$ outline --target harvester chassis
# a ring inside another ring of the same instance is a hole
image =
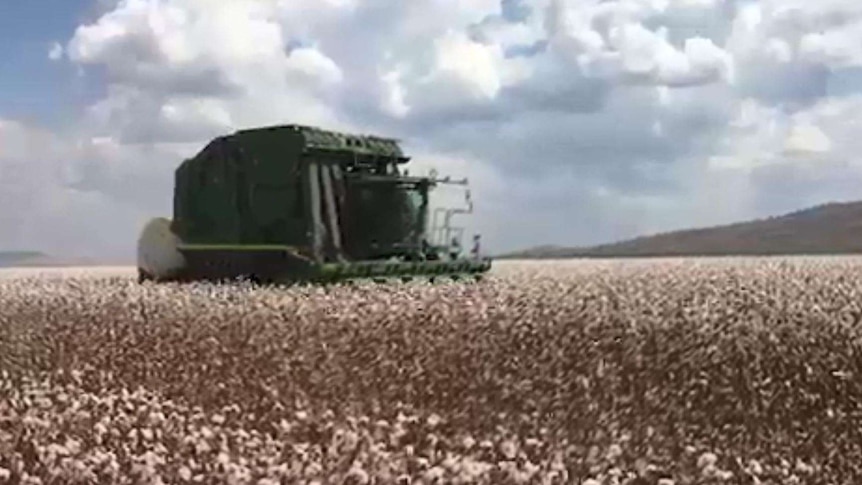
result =
[[[314,284],[332,284],[365,281],[381,282],[395,280],[406,282],[417,280],[438,281],[453,280],[466,280],[481,281],[493,262],[488,258],[423,261],[388,261],[374,260],[318,263],[300,254],[294,248],[273,246],[250,247],[246,246],[188,246],[179,248],[186,262],[183,268],[170,275],[156,277],[139,268],[138,281],[187,282],[203,281],[218,282],[242,280],[259,284],[292,285],[305,283]]]

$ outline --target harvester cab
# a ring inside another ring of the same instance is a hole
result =
[[[365,278],[480,277],[491,268],[491,259],[480,256],[476,243],[470,257],[461,254],[463,228],[452,227],[451,218],[456,215],[472,213],[472,202],[467,189],[467,208],[436,209],[428,231],[429,195],[435,187],[445,184],[468,186],[468,181],[437,177],[435,173],[413,178],[403,168],[410,160],[395,139],[345,134],[299,125],[290,125],[244,130],[215,139],[175,170],[173,219],[156,218],[149,221],[138,239],[138,268],[140,280],[221,280],[243,278],[271,282],[334,282]]]

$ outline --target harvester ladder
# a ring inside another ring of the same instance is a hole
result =
[[[452,217],[456,215],[469,214],[473,214],[473,205],[470,190],[468,189],[465,194],[465,199],[467,204],[467,208],[451,208],[439,207],[435,209],[432,219],[432,227],[431,231],[432,243],[436,245],[449,247],[453,247],[453,233],[459,247],[463,244],[462,240],[464,231],[464,227],[453,227],[451,223]],[[442,225],[438,225],[438,219],[440,214],[442,214]]]

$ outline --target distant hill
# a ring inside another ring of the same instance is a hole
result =
[[[0,268],[9,267],[56,267],[79,266],[92,266],[97,264],[93,261],[86,258],[62,258],[51,256],[41,252],[35,251],[0,251]]]
[[[46,257],[43,253],[35,251],[0,251],[0,267],[14,266],[19,265],[28,264],[28,262],[36,261]]]
[[[676,231],[641,237],[614,243],[582,248],[572,248],[553,246],[542,246],[499,256],[500,259],[541,259],[591,257],[652,257],[707,256],[802,255],[812,255],[862,253],[862,201],[846,203],[829,203],[780,216],[726,225]]]

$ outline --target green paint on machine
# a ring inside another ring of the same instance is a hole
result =
[[[384,276],[399,277],[453,275],[479,275],[490,270],[491,260],[478,255],[478,246],[472,256],[460,255],[459,229],[448,226],[451,215],[472,212],[464,209],[450,209],[444,226],[428,229],[429,193],[439,184],[467,185],[467,181],[409,176],[401,171],[410,160],[395,139],[341,133],[299,125],[285,125],[243,130],[211,140],[197,155],[182,162],[176,170],[171,230],[180,242],[175,248],[186,260],[177,279],[221,279],[247,276],[255,279],[279,281],[325,281]],[[153,272],[141,267],[142,279],[160,279]],[[139,254],[159,249],[139,246]],[[442,241],[433,241],[435,235],[442,234]]]

